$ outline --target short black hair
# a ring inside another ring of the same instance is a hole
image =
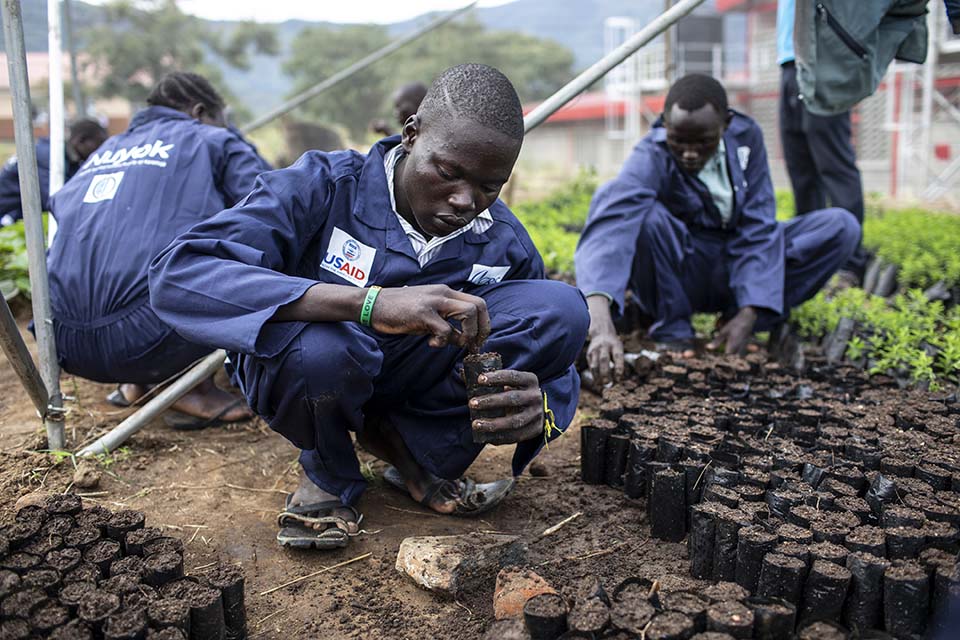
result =
[[[428,91],[428,87],[422,82],[417,81],[402,85],[396,92],[397,97],[408,97],[419,104],[422,102]]]
[[[226,107],[223,99],[206,78],[197,74],[189,72],[172,72],[163,77],[151,91],[146,100],[147,104],[154,106],[163,106],[186,112],[196,104],[203,104],[208,111],[222,113]]]
[[[522,141],[524,132],[522,107],[516,91],[509,79],[497,69],[486,65],[473,63],[454,66],[441,73],[434,81],[418,110],[420,117],[426,122],[441,121],[447,116],[452,115],[466,118],[484,126],[496,130],[517,141]]]
[[[725,115],[728,110],[728,101],[727,94],[721,83],[711,76],[703,74],[688,74],[675,82],[670,88],[665,99],[664,110],[664,115],[669,114],[674,104],[687,111],[693,111],[701,108],[707,104],[712,105],[720,115]]]
[[[69,128],[69,139],[80,140],[95,139],[97,138],[104,139],[109,136],[106,130],[97,120],[90,118],[79,118],[70,123]]]

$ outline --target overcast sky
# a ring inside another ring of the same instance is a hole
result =
[[[450,10],[466,5],[470,0],[355,0],[351,1],[323,0],[179,0],[179,5],[183,11],[209,19],[230,20],[252,19],[262,22],[279,22],[290,19],[301,19],[314,21],[351,22],[377,22],[388,23],[409,19],[427,12]],[[493,6],[507,3],[512,0],[482,0],[479,6]],[[104,4],[108,0],[91,0],[95,4]]]

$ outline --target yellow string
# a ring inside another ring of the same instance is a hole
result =
[[[555,430],[558,435],[562,435],[562,431],[557,427],[553,411],[548,407],[547,394],[543,393],[543,399],[544,403],[543,407],[544,411],[544,440],[545,446],[548,446],[549,441]]]

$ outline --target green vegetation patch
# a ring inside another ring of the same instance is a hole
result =
[[[597,185],[596,175],[585,173],[572,182],[553,193],[544,200],[520,204],[511,209],[525,226],[544,260],[547,271],[551,273],[570,274],[574,272],[573,257],[580,234],[584,226],[592,197]]]
[[[864,226],[864,245],[882,259],[898,266],[898,281],[902,288],[914,287],[925,288],[943,280],[949,288],[960,285],[960,216],[944,212],[935,212],[917,208],[882,210],[876,207],[869,207]]]
[[[8,301],[20,293],[29,298],[30,289],[27,252],[22,220],[12,225],[0,229],[0,292]]]

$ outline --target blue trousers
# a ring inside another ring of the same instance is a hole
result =
[[[649,331],[651,338],[660,341],[688,340],[695,336],[690,317],[696,312],[735,313],[738,306],[730,287],[730,276],[725,250],[730,234],[708,231],[693,232],[658,202],[644,220],[639,236],[635,261],[631,276],[631,287],[643,311],[655,320]],[[787,317],[791,309],[814,295],[851,255],[859,241],[860,229],[855,219],[842,209],[826,209],[804,215],[782,224],[785,246],[783,314],[760,312],[756,331],[770,330]]]
[[[385,336],[359,324],[342,322],[309,324],[278,356],[268,359],[239,355],[236,376],[252,408],[302,451],[300,461],[308,477],[321,488],[352,505],[366,488],[349,432],[362,432],[365,416],[386,416],[422,467],[439,477],[454,479],[460,477],[484,447],[473,443],[465,387],[461,375],[463,351],[457,347],[431,348],[423,336]],[[573,364],[585,340],[590,318],[579,290],[554,280],[508,281],[483,287],[474,293],[486,300],[493,330],[483,349],[501,353],[504,367],[536,373],[560,428],[565,430],[574,416],[579,394],[579,379]],[[513,472],[518,475],[545,443],[542,438],[518,444],[513,459]]]
[[[54,328],[59,363],[63,370],[90,380],[107,383],[124,383],[153,384],[162,382],[211,352],[210,348],[188,342],[157,317],[148,302],[144,300],[110,316],[82,323],[69,320],[54,313]]]
[[[779,105],[779,126],[784,158],[794,194],[796,213],[801,216],[828,206],[842,208],[852,213],[862,226],[864,214],[864,201],[861,174],[856,164],[856,157],[852,139],[850,111],[826,117],[810,113],[799,98],[795,64],[787,63],[781,69],[781,97]],[[867,255],[859,242],[854,254],[842,267],[862,277],[866,267]]]

